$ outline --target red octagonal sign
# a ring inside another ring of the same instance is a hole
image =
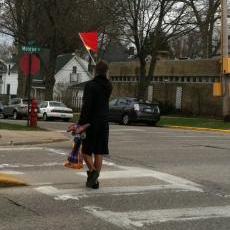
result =
[[[35,55],[31,54],[24,54],[21,58],[20,61],[20,67],[22,71],[25,76],[29,76],[29,74],[34,75],[37,75],[40,71],[40,58]],[[31,55],[31,68],[29,67],[30,61],[30,55]],[[31,69],[31,72],[29,73],[29,69]]]

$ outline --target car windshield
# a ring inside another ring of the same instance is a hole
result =
[[[28,99],[24,99],[22,100],[23,104],[28,104]]]
[[[61,102],[50,102],[49,105],[53,107],[66,107],[66,105]]]

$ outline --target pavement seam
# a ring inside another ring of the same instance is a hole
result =
[[[19,142],[14,142],[12,141],[8,143],[0,143],[0,146],[11,146],[26,145],[33,145],[44,144],[49,143],[62,142],[69,141],[69,139],[62,138],[62,139],[46,140],[39,141],[35,141]]]

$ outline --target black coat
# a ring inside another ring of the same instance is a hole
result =
[[[96,76],[94,79],[86,83],[84,91],[82,108],[78,124],[82,125],[87,123],[91,124],[90,125],[86,132],[86,138],[87,139],[83,140],[82,152],[86,154],[109,154],[108,148],[109,126],[108,122],[109,110],[109,100],[112,90],[112,86],[109,80],[104,76]]]

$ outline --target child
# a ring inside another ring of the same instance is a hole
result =
[[[81,147],[82,139],[85,139],[85,131],[89,126],[89,124],[82,125],[82,126],[76,124],[70,125],[67,130],[67,132],[71,132],[72,136],[74,136],[74,141],[72,150],[69,155],[67,160],[69,160],[63,165],[66,167],[75,169],[79,169],[83,168],[83,159],[81,153]]]

